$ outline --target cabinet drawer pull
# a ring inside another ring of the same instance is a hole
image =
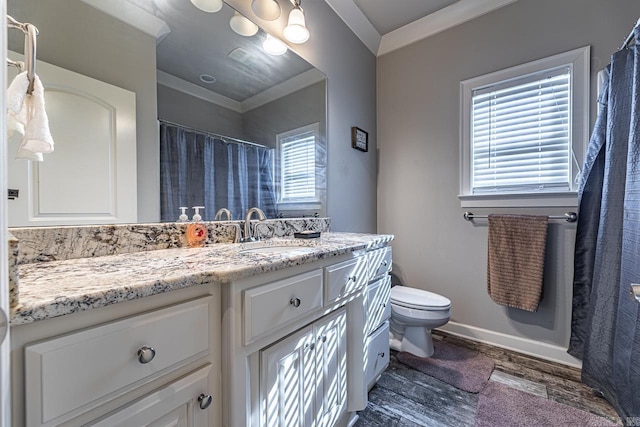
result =
[[[357,282],[357,276],[355,275],[351,276],[348,277],[348,281]]]
[[[315,343],[312,342],[312,343],[306,345],[305,348],[309,349],[310,350],[314,350],[315,348]]]
[[[200,409],[204,410],[208,408],[211,405],[212,401],[212,396],[210,395],[201,394],[198,398],[199,405]]]
[[[383,261],[382,262],[382,266],[386,267],[388,264],[389,263],[385,260]]]
[[[325,335],[321,337],[318,339],[324,343],[327,341],[327,336]]]
[[[385,352],[379,352],[378,355],[380,358],[384,358],[385,356]]]
[[[151,362],[154,358],[156,354],[155,348],[147,346],[142,346],[137,352],[138,359],[141,364],[145,364]]]
[[[302,301],[298,298],[291,298],[289,303],[296,308],[300,306],[301,302]]]

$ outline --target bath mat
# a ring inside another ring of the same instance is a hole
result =
[[[495,365],[493,361],[487,357],[480,354],[476,351],[464,348],[441,341],[434,340],[435,354],[430,358],[422,358],[407,352],[401,352],[397,354],[397,359],[404,364],[467,392],[478,393],[487,383]]]
[[[554,427],[558,426],[577,427],[607,427],[616,425],[605,418],[547,399],[491,381],[479,394],[475,423],[475,427],[515,427],[519,426]]]

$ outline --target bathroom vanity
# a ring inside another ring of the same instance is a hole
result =
[[[40,426],[67,425],[165,425],[226,426],[309,425],[312,419],[319,426],[348,425],[367,404],[367,391],[388,364],[388,330],[391,253],[391,236],[325,232],[320,239],[271,239],[253,244],[218,243],[201,248],[176,248],[20,265],[20,304],[11,317],[13,425]]]

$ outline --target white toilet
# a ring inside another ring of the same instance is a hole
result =
[[[395,350],[408,352],[420,357],[431,357],[434,352],[431,330],[444,325],[449,321],[451,301],[443,296],[427,291],[404,286],[392,286],[390,299],[391,305],[390,336],[390,347]]]

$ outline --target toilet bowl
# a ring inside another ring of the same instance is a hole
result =
[[[449,321],[451,301],[447,298],[431,292],[404,286],[393,286],[391,290],[390,300],[391,304],[390,337],[390,347],[395,350],[408,352],[420,357],[431,357],[434,352],[431,330],[444,325]]]

